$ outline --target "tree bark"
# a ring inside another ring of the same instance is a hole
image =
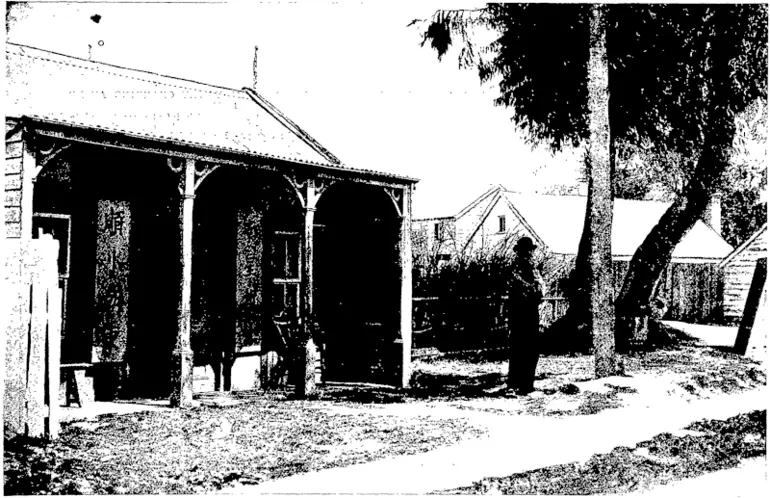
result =
[[[591,334],[595,360],[595,377],[603,377],[615,374],[617,370],[614,342],[614,322],[612,257],[611,246],[611,232],[613,213],[612,177],[614,164],[609,117],[609,76],[606,46],[606,5],[593,5],[591,13],[591,37],[588,82],[589,129],[590,135],[586,157],[586,167],[588,179],[588,194],[584,226],[571,283],[568,313],[563,322],[577,333],[581,328],[587,326]]]
[[[614,336],[615,316],[613,302],[613,283],[611,237],[613,213],[612,168],[613,155],[609,117],[609,75],[606,44],[606,5],[592,5],[588,88],[589,98],[589,128],[590,132],[588,157],[589,181],[587,212],[589,218],[588,245],[588,256],[590,272],[590,291],[589,308],[594,350],[596,377],[614,375],[616,371]]]

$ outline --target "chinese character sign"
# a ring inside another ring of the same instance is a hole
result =
[[[128,331],[129,261],[129,248],[131,217],[130,206],[127,201],[99,200],[97,205],[96,250],[96,264],[95,285],[97,317],[94,344],[97,348],[101,348],[101,361],[124,361]]]

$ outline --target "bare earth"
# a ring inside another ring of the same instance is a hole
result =
[[[675,432],[702,418],[723,419],[765,407],[766,374],[762,363],[695,343],[626,359],[626,375],[594,380],[591,356],[551,356],[540,360],[535,394],[517,398],[503,390],[506,367],[503,353],[470,353],[415,361],[415,388],[405,393],[386,388],[325,388],[317,400],[289,400],[286,394],[243,393],[229,397],[205,397],[198,408],[186,411],[139,406],[140,412],[77,419],[72,412],[59,441],[52,444],[6,441],[4,456],[6,494],[58,493],[109,493],[312,492],[431,492],[466,487],[487,478],[588,460],[591,456],[621,446],[631,447],[664,432]]]

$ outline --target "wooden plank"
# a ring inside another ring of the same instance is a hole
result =
[[[20,120],[15,118],[10,118],[6,117],[5,123],[6,137],[6,141],[13,141],[20,140],[22,129],[20,125]]]
[[[6,159],[11,158],[21,157],[22,153],[22,142],[19,140],[12,141],[6,141]]]
[[[60,423],[59,390],[60,380],[61,346],[62,302],[62,291],[57,287],[50,287],[48,295],[48,334],[47,338],[48,346],[48,363],[47,402],[49,407],[48,420],[46,432],[51,439],[58,438]]]
[[[7,239],[17,239],[21,237],[21,223],[14,223],[6,222],[5,227],[5,234]]]
[[[20,174],[22,170],[22,158],[20,157],[18,158],[6,158],[5,163],[5,174]]]
[[[16,207],[20,209],[21,201],[21,192],[22,191],[18,190],[5,191],[5,197],[4,206],[9,207]]]
[[[21,190],[21,174],[16,173],[14,174],[5,174],[5,191],[16,190]]]
[[[34,274],[32,288],[32,311],[29,344],[29,352],[27,364],[26,397],[27,408],[26,412],[27,434],[31,437],[44,437],[44,418],[46,414],[44,410],[45,360],[46,320],[46,305],[47,291],[44,280],[40,274]]]
[[[767,258],[758,260],[751,287],[743,314],[734,346],[734,352],[738,354],[745,355],[747,350],[755,319],[759,307],[762,290],[766,282],[767,270]]]
[[[190,344],[191,324],[192,260],[193,214],[193,207],[195,180],[195,160],[187,159],[184,164],[184,189],[179,213],[181,228],[180,260],[181,264],[180,300],[176,346],[173,353],[172,368],[172,390],[170,398],[171,406],[180,407],[188,407],[192,405],[193,399],[192,372],[192,352]]]
[[[5,207],[5,223],[21,223],[21,207]]]
[[[412,317],[412,242],[410,229],[412,220],[412,186],[403,189],[402,214],[400,224],[398,247],[398,267],[400,275],[399,308],[399,337],[394,343],[400,350],[400,357],[397,361],[399,372],[395,372],[397,378],[396,382],[397,387],[408,388],[411,380]]]
[[[22,158],[22,184],[21,207],[20,218],[21,222],[22,238],[27,240],[32,239],[33,197],[34,183],[34,177],[37,166],[36,156],[31,148],[29,141],[31,140],[29,133],[24,134],[25,139]]]
[[[3,401],[4,411],[4,425],[11,433],[20,435],[25,433],[24,417],[26,410],[25,396],[26,384],[28,333],[28,327],[30,315],[30,285],[15,278],[13,282],[6,281],[4,285],[4,297],[2,301],[2,310],[7,318],[6,327],[4,331],[5,345],[4,397]]]

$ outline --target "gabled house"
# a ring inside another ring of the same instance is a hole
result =
[[[740,321],[743,313],[757,262],[760,258],[767,258],[767,222],[751,236],[720,262],[719,267],[724,271],[724,313],[727,320],[733,322]]]
[[[442,206],[434,202],[423,204],[423,210],[417,214],[412,225],[412,232],[415,246],[422,245],[422,249],[430,253],[434,253],[441,259],[448,259],[452,256],[466,252],[466,246],[470,236],[477,232],[479,227],[484,227],[484,220],[486,216],[486,210],[498,200],[500,191],[505,191],[501,185],[488,190],[458,211],[456,206],[451,205],[452,198],[441,200],[445,203],[449,200],[450,204]]]
[[[426,240],[425,249],[449,257],[462,254],[470,255],[477,251],[491,250],[513,239],[523,236],[530,236],[545,254],[569,261],[576,255],[583,228],[587,197],[579,196],[539,195],[514,193],[495,185],[454,215],[441,216],[437,212],[431,219],[418,215],[413,223],[414,240]],[[721,280],[717,266],[733,249],[714,229],[700,219],[676,247],[661,290],[667,298],[672,317],[702,320],[716,319],[721,309]],[[612,249],[616,275],[616,287],[620,286],[626,268],[636,250],[670,204],[664,202],[615,199],[613,216]],[[693,285],[698,291],[693,294]]]
[[[5,89],[6,136],[4,237],[27,241],[41,232],[50,233],[61,242],[60,279],[64,296],[63,363],[92,362],[124,366],[128,396],[170,396],[176,405],[192,399],[192,365],[209,365],[221,373],[225,389],[234,357],[244,348],[259,343],[272,322],[283,320],[316,331],[324,359],[324,375],[333,380],[368,380],[374,365],[388,364],[388,381],[403,387],[408,383],[411,339],[411,194],[416,180],[393,174],[353,168],[343,163],[252,88],[232,89],[72,57],[7,42]]]

